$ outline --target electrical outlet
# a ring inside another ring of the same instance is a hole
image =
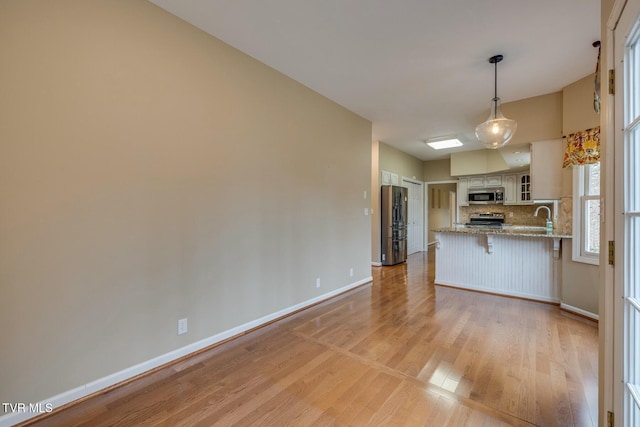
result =
[[[178,320],[178,335],[184,334],[188,332],[188,322],[187,318],[183,318]]]
[[[509,215],[508,215],[511,219],[514,215],[514,213],[513,212],[509,212]]]
[[[369,214],[369,210],[368,208],[364,208],[364,214],[365,216]]]
[[[320,288],[321,285],[320,278],[317,278],[316,281],[316,288]]]
[[[350,268],[350,277],[353,277],[354,271],[353,273],[353,268]]]

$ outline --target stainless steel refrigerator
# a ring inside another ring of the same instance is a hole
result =
[[[389,185],[382,185],[381,190],[381,257],[382,265],[394,265],[406,261],[407,251],[407,219],[408,189],[404,187]]]

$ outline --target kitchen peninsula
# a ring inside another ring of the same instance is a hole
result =
[[[435,280],[436,284],[554,303],[560,303],[560,277],[561,262],[560,258],[561,240],[572,236],[548,232],[542,227],[530,227],[508,226],[501,228],[477,228],[461,226],[436,229],[436,259]]]

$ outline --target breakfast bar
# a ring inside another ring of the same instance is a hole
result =
[[[458,226],[436,229],[436,259],[435,280],[436,284],[554,303],[560,303],[560,271],[561,267],[560,254],[562,239],[572,237],[567,235],[557,234],[542,227],[503,227],[498,229]]]

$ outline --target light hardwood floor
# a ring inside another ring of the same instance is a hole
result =
[[[557,306],[470,292],[433,285],[433,253],[412,254],[406,264],[373,268],[374,282],[157,372],[142,379],[83,402],[32,425],[65,426],[150,425],[183,426],[457,426],[597,426],[597,325],[561,314]]]

